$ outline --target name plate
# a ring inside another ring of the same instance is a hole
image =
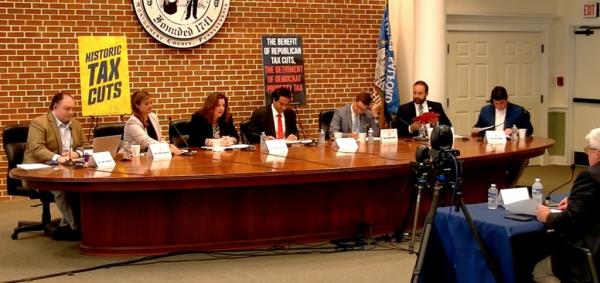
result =
[[[506,144],[506,136],[504,132],[502,131],[486,131],[484,140],[489,144],[495,145]]]
[[[155,144],[150,144],[149,147],[148,152],[149,156],[155,160],[170,160],[172,157],[168,143],[157,143]]]
[[[381,129],[380,132],[380,138],[382,143],[397,143],[398,139],[398,134],[396,129]]]
[[[276,139],[274,140],[267,140],[265,141],[268,153],[286,156],[288,152],[288,148],[285,140],[283,139]]]
[[[355,152],[358,150],[358,146],[356,140],[353,138],[337,138],[336,137],[335,142],[338,148],[338,152],[342,152],[351,153]]]
[[[93,167],[97,167],[99,169],[112,169],[116,164],[109,151],[103,151],[105,152],[100,152],[92,153],[92,154],[89,161],[88,160],[89,165]]]

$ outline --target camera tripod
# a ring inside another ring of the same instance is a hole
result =
[[[429,189],[430,187],[428,178],[429,174],[427,170],[429,165],[429,162],[418,162],[411,165],[412,170],[416,174],[416,178],[414,186],[417,190],[416,199],[414,207],[414,213],[413,224],[412,228],[411,239],[409,243],[409,252],[411,255],[414,251],[414,246],[416,234],[416,230],[418,225],[418,221],[420,206],[421,196],[423,189]],[[412,202],[410,203],[408,211],[410,211],[413,207]]]
[[[465,204],[461,187],[462,182],[459,169],[460,164],[452,154],[453,163],[455,167],[455,181],[451,182],[447,176],[442,173],[436,177],[436,182],[433,188],[433,195],[430,208],[423,229],[423,234],[416,263],[414,268],[411,282],[415,283],[419,282],[425,259],[427,253],[436,213],[440,191],[444,189],[451,189],[453,193],[453,200],[452,204],[455,208],[456,212],[462,210],[472,235],[482,254],[487,264],[490,268],[495,278],[496,282],[502,282],[502,278],[497,266],[495,264],[489,254],[469,213]],[[443,159],[441,162],[434,162],[438,166],[444,163]],[[445,152],[440,152],[440,155],[442,159]],[[451,168],[450,170],[441,170],[452,172]]]

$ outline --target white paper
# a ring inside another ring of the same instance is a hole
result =
[[[110,152],[108,151],[104,151],[102,152],[96,152],[91,155],[89,161],[89,165],[93,167],[97,167],[99,169],[108,170],[112,170],[112,168],[114,168],[116,164]]]
[[[41,169],[50,168],[51,166],[41,163],[32,163],[28,164],[18,164],[17,167],[18,168],[26,170],[32,170]]]
[[[502,131],[486,131],[484,140],[489,144],[498,145],[502,144],[506,144],[507,139],[505,133]]]
[[[311,140],[300,140],[290,141],[286,140],[286,144],[306,144],[314,142]]]
[[[380,132],[380,138],[382,143],[389,143],[387,142],[393,143],[391,142],[396,143],[398,140],[397,130],[395,129],[381,129]]]
[[[150,144],[149,147],[148,152],[150,157],[151,157],[155,160],[168,160],[172,158],[171,152],[170,151],[169,144],[165,143],[156,143],[154,144]]]
[[[251,145],[245,144],[234,144],[234,145],[223,147],[221,147],[225,150],[232,149],[242,149],[247,148]],[[201,148],[209,150],[211,150],[214,148],[211,146],[202,146]]]
[[[286,141],[282,139],[277,139],[273,140],[266,140],[265,142],[267,149],[270,154],[281,155],[285,156],[288,152]]]
[[[509,204],[505,204],[503,205],[506,210],[510,212],[515,214],[519,214],[536,215],[536,210],[538,205],[536,201],[532,199],[528,199],[519,201]]]
[[[500,200],[501,198],[503,204],[509,204],[524,200],[529,199],[529,195],[528,191],[526,187],[521,187],[519,188],[514,188],[504,189],[500,190]]]
[[[356,140],[353,138],[337,138],[336,140],[335,138],[335,143],[337,146],[339,152],[343,152],[350,153],[356,152],[358,150],[358,146]]]

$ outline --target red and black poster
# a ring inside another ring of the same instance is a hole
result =
[[[266,105],[271,104],[271,92],[276,89],[282,87],[288,88],[292,93],[292,99],[291,104],[298,105],[305,105],[305,94],[303,55],[302,38],[297,35],[263,35],[262,40],[263,66],[265,93],[265,99]]]

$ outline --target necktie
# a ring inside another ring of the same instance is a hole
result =
[[[354,120],[352,132],[360,132],[360,126],[359,115],[355,115]]]
[[[419,104],[418,108],[419,114],[420,117],[423,113],[423,104]]]
[[[284,137],[283,131],[283,127],[282,123],[281,114],[278,114],[277,117],[277,129],[276,138],[279,139],[283,139]]]

